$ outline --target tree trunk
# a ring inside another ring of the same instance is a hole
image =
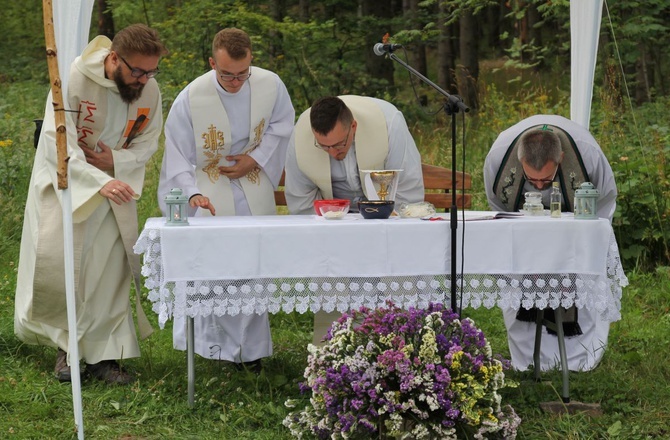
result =
[[[269,52],[272,58],[276,59],[278,55],[283,54],[282,35],[275,29],[273,29],[269,32],[271,37],[270,40]],[[280,23],[285,15],[286,4],[285,0],[273,0],[271,3],[271,17],[275,22]]]
[[[389,60],[384,57],[376,56],[373,51],[372,48],[375,43],[380,42],[382,37],[387,33],[393,32],[386,24],[389,18],[393,18],[393,2],[389,1],[379,2],[375,0],[359,0],[359,9],[361,17],[374,17],[382,19],[374,21],[382,24],[369,26],[365,33],[365,41],[370,44],[363,48],[365,55],[365,64],[367,74],[373,78],[384,80],[388,83],[390,89],[394,89],[394,74],[393,61]],[[370,94],[374,94],[373,90]]]
[[[305,22],[309,20],[310,16],[310,4],[309,0],[299,0],[298,11],[299,9],[299,14],[298,14],[300,21]]]
[[[471,10],[467,10],[460,16],[460,42],[459,46],[460,58],[460,63],[458,67],[458,74],[459,90],[461,97],[467,105],[474,110],[478,108],[478,100],[477,83],[479,71],[478,60],[478,32],[476,20],[473,15]]]
[[[98,12],[98,35],[102,35],[106,36],[112,40],[115,34],[115,30],[112,12],[108,5],[107,0],[96,0]]]
[[[437,47],[437,65],[438,85],[449,93],[454,94],[458,93],[457,86],[457,82],[455,77],[456,57],[456,53],[454,49],[454,42],[455,38],[454,25],[447,23],[450,9],[446,2],[440,2],[439,8],[438,21],[439,36]]]
[[[635,69],[635,100],[638,105],[651,100],[650,79],[648,64],[649,60],[646,47],[643,43],[638,43],[638,49],[639,55],[636,62]]]
[[[403,0],[403,14],[406,20],[407,26],[411,29],[420,31],[424,27],[420,17],[419,2],[421,0]],[[417,41],[412,44],[412,49],[410,52],[410,62],[415,69],[423,75],[427,76],[427,67],[426,46],[421,39],[417,39]]]

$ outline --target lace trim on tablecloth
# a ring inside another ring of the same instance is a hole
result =
[[[379,277],[301,278],[190,281],[163,283],[159,230],[144,230],[135,247],[135,253],[144,254],[142,273],[145,277],[145,286],[149,291],[148,297],[162,329],[169,318],[185,316],[215,316],[262,313],[335,311],[342,312],[363,307],[376,308],[391,302],[399,306],[425,308],[432,302],[451,304],[449,275],[430,275]],[[538,274],[534,275],[496,274],[469,274],[457,280],[457,291],[463,308],[496,307],[517,309],[570,307],[575,306],[597,311],[603,320],[614,322],[621,318],[620,312],[622,289],[629,283],[622,268],[616,242],[612,235],[608,254],[607,277],[590,274]]]

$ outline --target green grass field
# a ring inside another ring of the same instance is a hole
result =
[[[132,387],[107,386],[88,380],[82,386],[85,437],[93,439],[282,439],[291,437],[281,422],[289,411],[283,404],[287,399],[300,399],[298,387],[306,362],[306,345],[311,341],[312,315],[293,313],[270,316],[275,355],[265,361],[265,370],[260,376],[235,370],[229,365],[201,359],[196,360],[196,406],[191,408],[187,405],[186,354],[172,349],[171,323],[142,343],[142,357],[124,362],[138,376]],[[670,351],[670,268],[662,266],[643,272],[626,267],[631,285],[624,289],[621,320],[611,326],[609,346],[600,367],[590,372],[570,374],[572,400],[599,404],[604,414],[596,419],[583,414],[552,415],[541,412],[540,402],[559,400],[560,372],[545,373],[542,382],[536,383],[530,373],[509,373],[521,386],[503,391],[504,402],[512,405],[523,420],[519,432],[519,439],[670,439],[670,392],[667,385],[670,377],[667,355]],[[14,293],[23,207],[32,159],[32,119],[41,117],[46,88],[27,84],[0,84],[0,207],[3,211],[0,227],[0,439],[76,439],[70,384],[60,384],[52,374],[56,353],[53,349],[22,344],[13,334]],[[486,209],[481,173],[484,156],[497,133],[526,115],[543,112],[552,113],[566,105],[532,96],[532,105],[519,96],[513,111],[502,107],[493,88],[487,92],[488,101],[477,116],[468,117],[466,128],[467,150],[466,171],[473,175],[474,209]],[[448,123],[442,115],[436,122],[415,122],[408,118],[426,163],[450,166]],[[506,336],[501,314],[498,309],[465,309],[464,316],[472,317],[487,335],[495,352],[508,356]],[[159,213],[154,200],[161,154],[157,154],[148,165],[146,188],[140,203],[140,222]],[[607,153],[613,160],[622,155],[615,145]],[[156,318],[146,300],[143,304],[156,328]]]

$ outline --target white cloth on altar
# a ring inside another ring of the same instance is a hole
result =
[[[377,104],[382,111],[386,120],[388,136],[389,151],[385,163],[385,169],[398,169],[402,170],[399,175],[396,196],[396,207],[403,203],[413,203],[423,201],[424,197],[424,192],[421,162],[421,158],[403,115],[396,107],[385,101],[373,98],[368,99]],[[288,207],[291,214],[314,214],[313,202],[320,197],[317,185],[301,172],[298,166],[294,142],[294,136],[292,136],[289,145],[286,160],[286,168],[287,180],[291,184],[286,186],[285,191]],[[365,197],[361,182],[356,157],[356,144],[354,140],[346,157],[340,161],[330,158],[333,197],[352,201]],[[352,202],[351,211],[357,211],[357,207]]]
[[[267,312],[259,315],[216,316],[198,317],[194,319],[195,352],[205,358],[238,362],[247,362],[272,355],[272,342]],[[165,149],[158,192],[159,204],[165,213],[164,195],[173,187],[181,188],[188,197],[200,193],[195,172],[197,158],[187,86],[178,96],[173,104],[165,124]],[[268,176],[276,187],[283,171],[286,148],[292,131],[295,115],[290,98],[283,82],[275,75],[277,86],[277,101],[263,103],[273,107],[272,117],[258,147],[249,153]],[[241,154],[249,143],[251,92],[248,80],[238,93],[229,93],[216,83],[216,89],[228,115],[232,139],[231,154]],[[183,316],[175,316],[173,327],[173,347],[180,350],[186,350],[186,320]],[[251,215],[246,197],[240,185],[232,184],[236,215]],[[225,246],[216,251],[236,253],[235,247]],[[216,72],[212,70],[206,74],[211,76],[212,81],[216,82]],[[190,214],[200,215],[193,209]]]
[[[493,184],[504,156],[512,142],[526,129],[534,125],[547,124],[557,126],[565,130],[574,140],[591,181],[600,192],[598,200],[598,216],[607,219],[611,222],[616,206],[617,191],[613,173],[606,157],[598,144],[589,131],[580,125],[561,116],[553,115],[536,115],[525,119],[502,132],[493,144],[485,160],[484,169],[484,180],[487,199],[492,210],[499,211],[506,210],[493,191]],[[581,308],[578,312],[578,322],[582,330],[582,335],[564,338],[569,369],[573,371],[587,371],[596,367],[602,358],[608,341],[609,323],[592,310]],[[508,340],[513,368],[525,371],[533,362],[535,331],[535,324],[515,319],[517,311],[506,307],[503,311],[508,334]],[[561,366],[556,336],[548,334],[547,329],[543,328],[541,352],[541,369],[546,370]],[[544,206],[549,206],[550,186],[541,191]],[[526,181],[524,191],[539,191],[531,184]],[[548,243],[537,243],[544,246]]]

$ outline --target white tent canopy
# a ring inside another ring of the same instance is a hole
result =
[[[571,57],[571,99],[570,104],[571,120],[589,129],[590,123],[590,115],[593,90],[594,76],[602,14],[603,0],[576,0],[570,2]]]
[[[54,0],[52,8],[58,67],[64,101],[64,107],[66,111],[79,109],[69,109],[67,105],[67,90],[70,67],[75,58],[81,53],[87,44],[94,0]],[[69,349],[72,377],[73,410],[79,439],[84,439],[83,414],[81,395],[81,385],[79,371],[79,356],[76,312],[75,308],[72,207],[72,198],[69,187],[63,190],[62,199],[65,274],[69,340]],[[43,7],[49,7],[49,2],[44,0]],[[69,131],[75,127],[67,127]]]

